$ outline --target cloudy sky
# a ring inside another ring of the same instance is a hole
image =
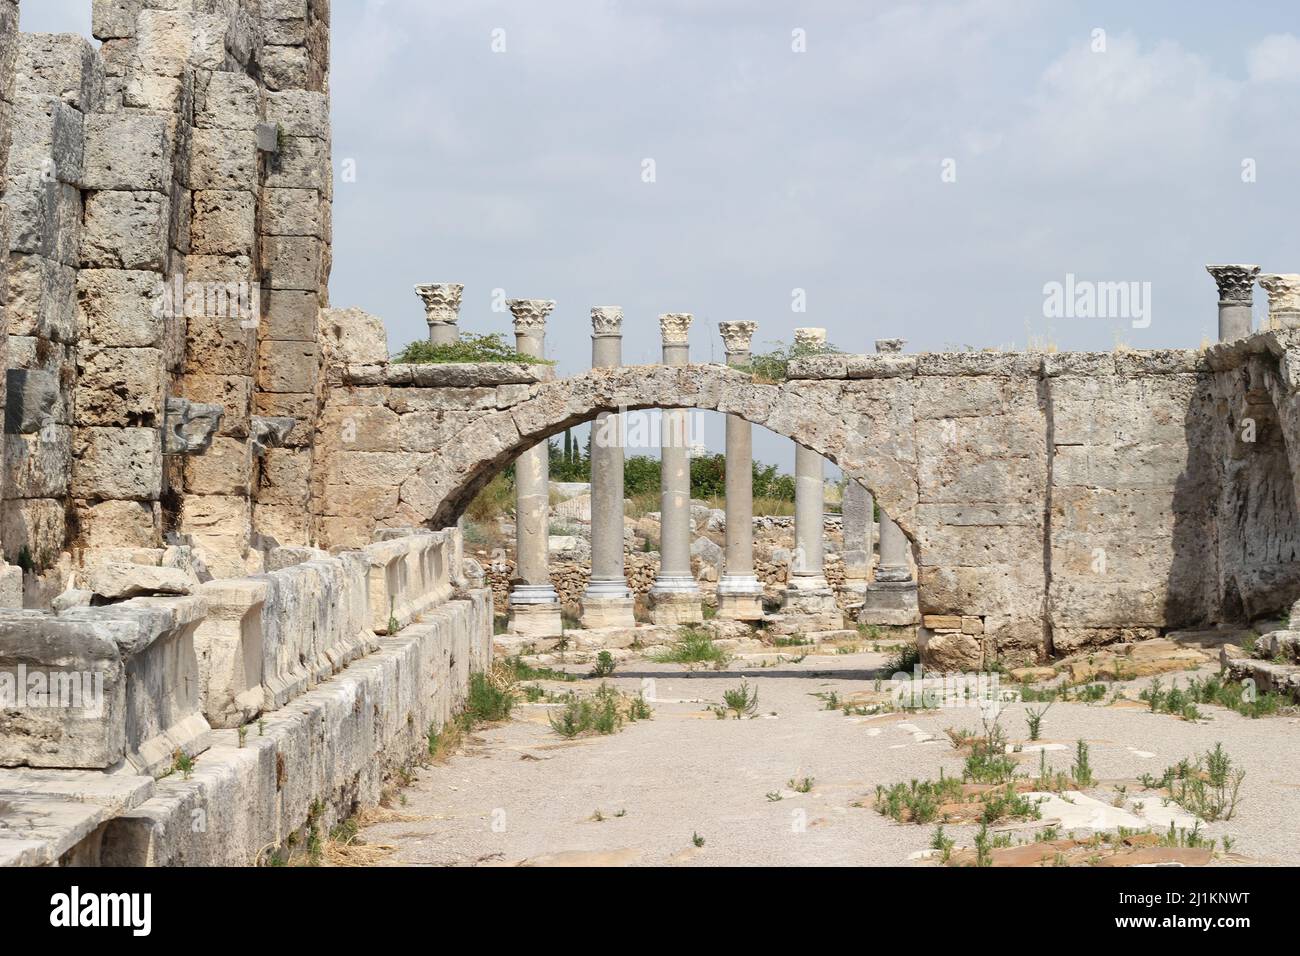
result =
[[[877,337],[905,337],[911,350],[1053,343],[1060,349],[1192,346],[1215,334],[1215,290],[1205,262],[1255,262],[1268,271],[1300,271],[1295,157],[1300,154],[1300,17],[1293,3],[1075,2],[968,0],[894,2],[702,0],[528,2],[521,0],[334,0],[332,89],[336,177],[334,305],[358,305],[385,318],[393,349],[425,333],[422,306],[410,288],[418,281],[464,282],[463,329],[509,332],[509,315],[493,309],[502,296],[555,298],[547,345],[565,373],[587,367],[591,305],[623,305],[629,363],[655,359],[660,311],[693,311],[692,354],[720,360],[718,321],[750,318],[760,324],[757,344],[789,339],[797,326],[823,326],[843,350],[869,350]],[[1142,313],[1071,317],[1046,315],[1044,286],[1075,282],[1138,282]],[[89,31],[89,0],[23,0],[23,29]],[[789,464],[788,443],[766,434],[757,440],[758,456]],[[720,421],[708,430],[710,445],[722,441]],[[355,182],[337,175],[350,160]]]

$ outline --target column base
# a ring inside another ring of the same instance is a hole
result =
[[[621,597],[592,596],[588,593],[584,595],[581,601],[581,626],[586,629],[617,628],[630,628],[635,626],[634,600],[631,596]]]
[[[783,616],[817,619],[819,629],[837,629],[843,626],[843,618],[834,592],[823,578],[793,577],[783,593],[781,612]]]
[[[690,583],[689,588],[683,586],[680,579],[662,579],[656,583],[650,593],[652,622],[660,626],[669,626],[699,623],[703,622],[702,596],[693,579],[687,578]]]
[[[24,607],[24,574],[21,567],[9,564],[0,559],[0,607],[20,609]]]
[[[892,626],[908,626],[917,624],[920,620],[916,582],[912,580],[900,581],[883,580],[879,577],[867,585],[863,605],[858,617],[859,623]]]
[[[563,636],[564,631],[560,604],[550,605],[535,604],[511,606],[509,614],[508,629],[511,635],[531,639],[536,639]]]
[[[722,619],[746,622],[761,621],[764,617],[764,611],[762,594],[723,593],[720,589],[717,594],[718,606],[717,616]]]

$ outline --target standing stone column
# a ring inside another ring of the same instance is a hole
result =
[[[1300,274],[1269,274],[1259,276],[1258,282],[1268,295],[1269,303],[1269,328],[1274,329],[1300,328]]]
[[[688,411],[684,409],[668,409],[663,412],[661,438],[661,511],[660,570],[650,594],[654,624],[666,625],[695,623],[703,620],[701,593],[691,571],[690,554],[690,457],[688,439]],[[694,316],[684,313],[660,315],[663,346],[663,363],[672,367],[689,364],[688,331]]]
[[[726,545],[724,573],[717,588],[719,618],[744,621],[757,621],[763,618],[763,588],[755,573],[753,559],[753,502],[752,425],[735,414],[726,417],[725,497],[726,525],[725,537]],[[743,366],[749,363],[752,337],[757,326],[754,321],[720,322],[719,329],[722,335],[728,366]]]
[[[562,637],[563,629],[559,597],[550,580],[548,562],[549,512],[549,442],[542,441],[519,456],[516,462],[516,575],[509,597],[509,630],[513,634],[528,638]],[[507,304],[514,317],[517,351],[541,358],[544,354],[545,321],[556,303],[549,300],[510,300]]]
[[[873,496],[866,488],[855,480],[849,479],[845,485],[842,508],[843,519],[842,524],[844,545],[843,556],[845,571],[845,590],[851,593],[857,601],[864,598],[871,569],[873,548],[874,506]]]
[[[917,584],[913,577],[908,557],[909,544],[896,522],[881,508],[879,522],[879,540],[880,558],[872,581],[868,584],[862,609],[859,614],[859,623],[868,624],[905,626],[919,623]],[[906,343],[903,339],[878,339],[875,344],[878,354],[901,353]]]
[[[795,506],[795,547],[783,604],[784,614],[830,616],[838,619],[821,623],[818,627],[839,628],[842,624],[834,594],[824,575],[824,526],[825,492],[824,460],[820,454],[796,443],[795,468],[796,501]],[[826,330],[818,328],[795,329],[795,343],[797,351],[808,353],[820,350],[826,343]]]
[[[459,339],[458,320],[464,285],[452,283],[432,283],[415,286],[415,292],[424,301],[429,332],[428,341],[434,345],[446,345],[455,344]]]
[[[1218,314],[1218,338],[1221,343],[1245,337],[1251,334],[1253,325],[1252,311],[1254,282],[1261,268],[1257,265],[1239,264],[1207,265],[1206,268],[1217,284],[1219,293]]]
[[[621,414],[603,411],[594,420],[591,444],[591,578],[582,600],[582,623],[585,628],[635,627],[633,595],[626,582],[624,547],[624,455]],[[593,368],[612,368],[622,365],[622,308],[610,306],[592,308]]]

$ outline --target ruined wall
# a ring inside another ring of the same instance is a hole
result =
[[[1213,350],[1094,353],[981,353],[821,357],[792,364],[792,382],[773,387],[717,366],[622,368],[553,381],[549,370],[523,366],[402,366],[373,362],[332,367],[317,446],[328,450],[313,499],[324,542],[333,548],[365,541],[377,526],[451,521],[476,490],[523,448],[607,409],[694,406],[734,413],[811,447],[866,484],[913,541],[922,614],[982,617],[985,634],[945,636],[944,658],[976,666],[988,656],[1015,663],[1169,629],[1261,615],[1289,606],[1300,591],[1294,564],[1296,449],[1300,447],[1294,384],[1286,384],[1275,353],[1242,344]],[[1260,440],[1233,443],[1243,408],[1256,418]],[[1273,385],[1243,390],[1241,375]],[[1225,402],[1241,405],[1231,421],[1224,418]]]
[[[306,544],[311,536],[301,505],[307,492],[319,372],[317,309],[327,301],[330,225],[328,3],[318,0],[94,0],[93,30],[102,47],[75,36],[24,35],[18,44],[15,104],[22,134],[4,167],[6,190],[20,205],[5,282],[12,303],[5,325],[13,339],[7,366],[21,371],[9,388],[23,400],[6,416],[4,554],[39,570],[54,566],[69,548],[79,562],[107,549],[160,547],[173,533],[196,544],[213,574],[230,576],[258,569],[273,544]],[[224,417],[210,448],[178,450],[168,436],[186,427],[190,413],[177,397],[219,406]]]

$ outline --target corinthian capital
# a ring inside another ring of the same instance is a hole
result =
[[[1205,267],[1214,279],[1218,287],[1220,300],[1226,304],[1251,304],[1253,297],[1253,286],[1260,269],[1259,265],[1239,264],[1226,264],[1220,265],[1210,264]]]
[[[689,313],[667,313],[659,316],[663,345],[684,345],[688,343],[688,332],[694,316]]]
[[[1270,315],[1280,312],[1300,312],[1300,274],[1265,274],[1258,277],[1259,284],[1268,294]]]
[[[823,328],[796,328],[794,332],[794,342],[797,349],[806,351],[819,350],[827,343],[827,331]]]
[[[623,312],[621,307],[615,306],[602,306],[591,309],[593,336],[617,336],[622,334]]]
[[[464,286],[456,283],[431,283],[414,286],[415,292],[424,302],[427,322],[431,325],[440,324],[455,324],[458,320]]]
[[[532,299],[511,299],[506,302],[514,318],[514,327],[517,332],[537,332],[544,331],[547,317],[554,308],[556,303],[552,300]]]
[[[753,336],[757,327],[757,323],[752,321],[719,322],[719,330],[723,340],[726,354],[731,355],[750,351]]]

